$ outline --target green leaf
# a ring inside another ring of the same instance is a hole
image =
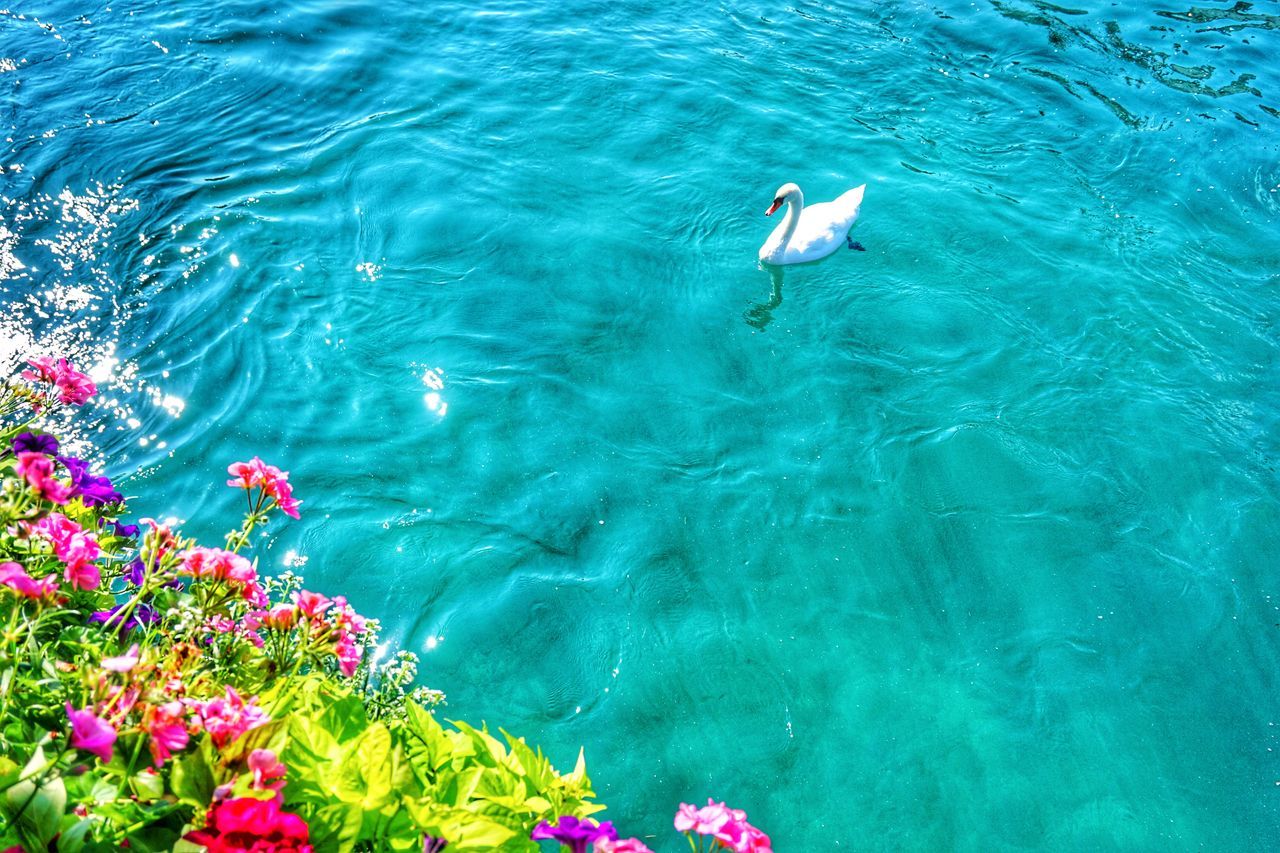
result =
[[[457,851],[535,851],[539,849],[524,832],[513,829],[489,818],[461,808],[451,808],[429,800],[416,800],[406,799],[403,804],[422,833],[447,839],[449,853]]]
[[[175,796],[181,801],[189,803],[200,808],[206,807],[211,802],[216,783],[212,769],[203,750],[197,750],[178,756],[171,764],[170,787]]]
[[[93,826],[93,822],[86,818],[78,820],[71,826],[60,833],[57,840],[57,853],[79,853],[85,845],[86,837]]]
[[[336,803],[310,811],[304,815],[309,825],[311,843],[316,850],[331,851],[351,851],[358,839],[363,820],[363,812],[357,804]]]
[[[165,786],[163,777],[156,773],[145,770],[134,775],[129,778],[130,786],[140,800],[154,801],[163,797],[165,792]]]
[[[37,786],[41,773],[35,772],[35,777],[10,786],[0,802],[6,815],[29,846],[45,849],[58,833],[66,810],[67,796],[66,787],[60,776],[54,776]],[[38,747],[22,773],[33,773],[48,764],[42,747]]]
[[[377,808],[390,792],[389,780],[380,765],[385,764],[391,743],[386,727],[379,723],[369,729],[347,748],[338,768],[335,793],[342,801],[360,804],[364,808]]]

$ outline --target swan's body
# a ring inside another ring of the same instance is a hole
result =
[[[782,265],[814,261],[829,255],[846,243],[848,233],[857,218],[865,189],[865,184],[846,192],[833,201],[805,206],[802,192],[796,184],[788,183],[779,188],[773,203],[765,215],[770,215],[785,202],[788,208],[783,219],[760,248],[759,259],[767,264]]]

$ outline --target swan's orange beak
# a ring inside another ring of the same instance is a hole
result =
[[[771,216],[783,203],[783,198],[776,198],[768,209],[765,213],[766,216]]]

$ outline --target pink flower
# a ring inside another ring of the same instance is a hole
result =
[[[595,853],[653,853],[653,851],[637,838],[630,838],[618,840],[610,840],[602,838],[597,840],[594,847]]]
[[[284,779],[286,768],[273,751],[265,749],[256,749],[251,752],[247,763],[253,775],[251,787],[256,790],[267,790],[280,791],[285,784]]]
[[[298,508],[301,502],[293,497],[291,485],[285,479],[281,479],[276,482],[275,494],[276,504],[283,513],[295,519],[300,519]]]
[[[150,708],[144,718],[142,728],[150,735],[149,746],[155,767],[159,767],[175,753],[185,748],[190,740],[184,721],[184,709],[181,702],[175,700]]]
[[[690,831],[703,835],[715,835],[733,817],[723,802],[716,804],[708,797],[708,806],[699,809],[690,804],[682,803],[674,819],[674,826],[677,831],[686,832]]]
[[[113,672],[122,673],[127,672],[137,665],[139,658],[139,645],[134,643],[125,655],[114,657],[103,658],[101,662],[102,668]]]
[[[247,559],[232,552],[217,548],[195,547],[186,551],[181,555],[182,563],[179,573],[198,578],[205,578],[224,582],[240,589],[244,598],[251,601],[258,601],[264,597],[258,579],[256,570]]]
[[[341,635],[335,645],[334,652],[337,658],[340,671],[347,677],[352,677],[359,665],[362,654],[362,647],[356,645],[348,635]]]
[[[54,477],[55,461],[41,452],[22,452],[17,454],[17,471],[35,491],[40,498],[58,504],[65,504],[71,498],[71,488]]]
[[[255,456],[248,462],[235,462],[227,468],[228,472],[234,478],[227,481],[227,485],[250,490],[255,487],[261,487],[266,494],[274,499],[277,506],[286,514],[296,519],[299,518],[298,507],[302,503],[293,497],[291,485],[287,482],[288,474],[273,466],[265,464],[259,457]]]
[[[56,556],[66,563],[65,579],[73,588],[89,590],[96,589],[101,581],[99,570],[94,562],[101,554],[99,545],[92,535],[82,529],[79,525],[59,513],[52,513],[30,526],[30,530],[43,536],[51,542]]]
[[[178,544],[176,536],[168,525],[162,524],[151,518],[141,518],[141,523],[147,525],[150,529],[144,535],[141,551],[144,555],[144,562],[151,564],[157,562],[167,554],[176,549]],[[154,561],[145,558],[150,555],[154,554]]]
[[[252,697],[246,703],[231,686],[226,686],[226,697],[206,701],[188,700],[188,706],[192,708],[201,727],[209,733],[216,747],[221,748],[230,743],[246,732],[269,721],[267,714],[256,705],[256,697]]]
[[[51,384],[58,389],[61,402],[74,405],[81,405],[98,392],[96,386],[85,374],[79,372],[64,358],[60,358],[55,362],[50,356],[43,356],[27,361],[36,371],[26,370],[21,373],[23,379],[32,382]]]
[[[23,597],[32,600],[42,599],[51,600],[56,594],[58,588],[56,578],[49,576],[37,580],[28,575],[20,564],[13,562],[0,563],[0,586],[8,587]]]
[[[296,624],[299,612],[297,608],[280,602],[266,612],[261,614],[259,618],[263,626],[277,630],[289,630]]]
[[[327,609],[332,605],[332,601],[322,594],[307,591],[303,590],[295,594],[295,602],[303,615],[312,619],[316,619]]]
[[[113,745],[117,737],[116,731],[111,725],[97,716],[90,709],[76,710],[67,702],[66,709],[72,728],[69,744],[72,748],[85,750],[96,755],[104,762],[110,762],[113,752]]]

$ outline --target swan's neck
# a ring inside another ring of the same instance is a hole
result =
[[[787,198],[787,207],[783,222],[783,230],[781,242],[781,246],[787,246],[798,224],[804,204],[803,193],[797,192]]]

